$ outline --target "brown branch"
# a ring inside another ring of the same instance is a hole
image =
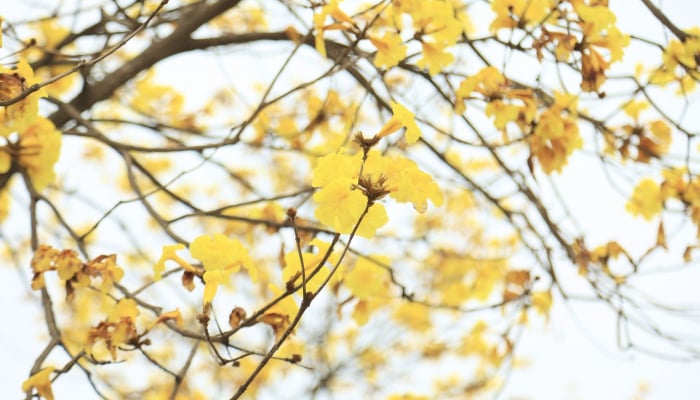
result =
[[[175,384],[171,393],[169,397],[170,400],[174,400],[176,397],[187,372],[189,369],[196,353],[200,342],[196,341],[193,345],[191,350],[185,363],[181,369],[177,374],[175,378]]]
[[[654,16],[658,20],[672,32],[680,41],[685,42],[689,35],[685,32],[679,28],[671,21],[670,21],[666,15],[649,0],[640,0],[646,7]]]
[[[32,85],[17,96],[8,100],[0,101],[0,106],[8,106],[18,102],[25,98],[31,94],[76,72],[98,63],[102,61],[114,53],[125,45],[129,41],[146,27],[162,8],[167,4],[168,0],[162,0],[160,4],[152,14],[147,18],[145,22],[128,34],[122,40],[99,55],[88,61],[80,61],[74,67],[67,71],[51,78],[41,83]]]
[[[73,99],[69,104],[80,112],[88,109],[97,103],[110,97],[120,87],[140,72],[173,55],[183,51],[183,45],[187,43],[191,34],[201,26],[227,10],[236,6],[242,0],[220,0],[207,6],[202,6],[188,15],[181,18],[175,30],[164,39],[156,41],[135,58],[127,62],[103,79],[92,84],[86,84],[82,92]],[[62,127],[72,119],[65,110],[61,109],[52,114],[49,118],[56,127]]]

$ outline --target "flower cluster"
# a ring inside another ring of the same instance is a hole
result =
[[[123,269],[116,264],[116,255],[101,255],[87,262],[82,262],[74,250],[59,250],[47,245],[41,245],[36,251],[30,265],[34,274],[32,281],[32,288],[37,291],[45,286],[44,274],[49,271],[56,271],[60,280],[65,283],[67,298],[71,299],[76,288],[86,287],[92,284],[92,279],[101,278],[100,291],[106,292],[113,287],[114,283],[120,281],[124,274]]]

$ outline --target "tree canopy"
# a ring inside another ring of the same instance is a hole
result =
[[[23,382],[15,384],[26,396],[52,399],[79,387],[101,398],[185,399],[224,398],[325,398],[436,399],[494,397],[503,389],[512,370],[520,368],[519,343],[531,324],[547,324],[553,304],[601,303],[616,322],[607,327],[621,349],[681,360],[696,360],[700,354],[695,328],[699,309],[680,294],[697,271],[700,225],[697,83],[700,78],[700,28],[679,25],[651,0],[616,2],[602,0],[67,0],[31,8],[16,1],[3,13],[0,74],[0,259],[14,269],[42,315],[32,341],[41,343]],[[644,17],[645,25],[639,32],[624,29],[617,6]],[[622,235],[616,221],[628,221],[640,236]],[[660,284],[674,288],[676,298],[661,296]],[[593,214],[609,222],[601,228],[587,220]]]

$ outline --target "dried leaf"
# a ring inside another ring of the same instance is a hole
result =
[[[195,285],[193,280],[194,278],[194,273],[193,273],[189,271],[184,271],[182,277],[182,283],[183,287],[190,291],[194,290]]]
[[[246,317],[247,316],[246,312],[243,308],[239,307],[235,307],[231,312],[229,316],[229,323],[230,327],[234,329],[237,328]]]
[[[288,315],[277,313],[267,313],[258,318],[258,322],[261,322],[268,325],[272,328],[275,335],[278,339],[290,325],[290,319]]]

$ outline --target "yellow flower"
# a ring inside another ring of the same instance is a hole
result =
[[[389,219],[383,204],[379,203],[374,203],[368,210],[368,211],[358,228],[357,235],[362,237],[371,238],[375,236],[377,230],[386,224]]]
[[[176,244],[172,245],[164,245],[162,251],[162,255],[154,266],[154,280],[160,280],[162,274],[165,269],[165,262],[169,260],[175,261],[177,263],[183,268],[188,271],[194,271],[194,267],[193,267],[186,261],[176,254],[176,251],[184,249],[186,247],[182,244]]]
[[[555,103],[547,110],[542,112],[531,136],[527,139],[532,156],[538,159],[543,171],[548,174],[554,171],[560,172],[568,162],[568,157],[576,150],[582,148],[583,144],[577,123],[572,117],[576,112],[577,97],[555,93]],[[567,110],[568,116],[562,110]]]
[[[38,290],[44,287],[45,283],[43,274],[55,268],[54,261],[60,252],[48,245],[42,244],[36,251],[31,261],[31,267],[34,274],[31,285],[33,290]]]
[[[38,101],[40,97],[46,97],[46,90],[40,89],[14,104],[6,107],[0,108],[0,136],[6,136],[14,132],[19,132],[24,130],[37,118],[38,112]],[[14,98],[21,93],[25,88],[38,82],[30,65],[24,59],[20,59],[15,70],[7,70],[0,67],[0,86],[3,88],[0,91],[0,100],[6,101]]]
[[[350,233],[358,222],[368,204],[369,199],[358,186],[358,181],[361,164],[361,154],[350,155],[335,153],[320,158],[313,172],[312,186],[321,188],[312,196],[318,205],[315,211],[316,218],[322,223],[331,227],[338,232],[345,234]],[[369,208],[357,231],[358,235],[368,238],[375,236],[376,230],[388,222],[388,217],[383,205],[374,202]],[[369,170],[365,169],[365,176],[374,176],[379,177],[382,173],[373,169]]]
[[[586,92],[592,92],[597,91],[606,80],[605,72],[609,67],[608,63],[599,52],[589,47],[588,51],[582,54],[582,70],[581,72],[582,76],[581,89]]]
[[[359,172],[361,160],[358,156],[339,153],[332,153],[320,158],[319,158],[313,171],[312,186],[317,187],[321,187],[335,181],[340,177],[351,178],[356,178]]]
[[[313,15],[314,26],[316,31],[315,38],[315,46],[317,50],[324,58],[327,56],[326,52],[324,36],[324,31],[331,29],[347,29],[347,28],[355,25],[354,21],[339,7],[338,0],[331,0],[330,2],[321,8],[320,12]],[[329,16],[340,22],[329,25],[325,25],[325,19]]]
[[[548,15],[551,17],[554,13],[550,12],[557,4],[557,0],[495,0],[491,2],[491,9],[496,13],[496,17],[490,25],[490,30],[494,32],[502,28],[514,28],[517,26],[530,26],[541,23]]]
[[[395,160],[391,165],[386,176],[390,176],[391,182],[395,182],[395,189],[390,194],[391,197],[400,202],[410,202],[419,213],[427,211],[427,201],[429,200],[436,206],[441,206],[443,202],[443,194],[439,187],[433,180],[431,175],[419,169],[413,161],[403,158]]]
[[[414,331],[423,332],[427,331],[432,326],[429,310],[426,306],[411,302],[403,301],[394,309],[393,318],[398,322]]]
[[[364,258],[358,259],[354,267],[350,272],[346,273],[343,281],[346,288],[357,298],[361,300],[365,300],[374,297],[383,297],[387,296],[387,289],[389,284],[387,271],[373,261],[374,259],[380,264],[388,265],[390,263],[388,257],[382,256],[371,256],[372,260]]]
[[[607,6],[601,5],[590,6],[583,3],[583,1],[579,0],[572,2],[576,12],[584,23],[584,34],[588,36],[596,36],[600,35],[601,31],[606,30],[616,22],[616,17],[612,11]]]
[[[390,68],[396,65],[406,57],[407,49],[403,43],[400,36],[393,32],[388,31],[381,38],[374,36],[370,36],[369,38],[372,43],[377,49],[377,53],[374,59],[374,65],[381,68]]]
[[[133,320],[140,314],[135,300],[125,298],[120,300],[114,307],[111,311],[108,317],[108,321],[111,322],[116,323],[120,322],[123,318],[127,318]]]
[[[53,167],[60,155],[61,139],[61,133],[56,129],[51,121],[43,117],[39,117],[21,133],[19,143],[20,149],[18,163],[26,169],[37,192],[43,189],[55,178]]]
[[[384,137],[396,131],[402,127],[406,127],[406,142],[409,144],[415,143],[421,135],[421,131],[415,121],[415,116],[412,112],[402,105],[393,101],[390,103],[393,115],[392,117],[377,134],[378,137]]]
[[[640,215],[647,220],[651,220],[653,217],[661,212],[663,208],[663,199],[660,186],[652,178],[646,178],[641,180],[634,190],[631,198],[626,206],[626,210],[635,216]]]
[[[54,367],[45,368],[34,374],[29,378],[22,383],[22,389],[25,393],[35,388],[40,397],[41,396],[48,400],[53,400],[54,398],[51,385],[50,374],[54,371]]]
[[[496,100],[491,101],[486,105],[485,112],[486,116],[494,116],[494,126],[500,130],[504,130],[508,122],[516,122],[520,112],[520,107],[512,104],[508,104],[500,100],[496,99]]]
[[[359,190],[352,190],[353,185],[353,181],[347,178],[343,178],[339,177],[337,180],[326,185],[314,194],[313,198],[318,204],[315,213],[316,218],[321,222],[331,227],[340,233],[350,233],[364,211],[368,201],[367,197]]]
[[[474,92],[480,93],[486,98],[501,98],[507,86],[507,81],[504,75],[495,67],[489,66],[482,69],[475,74],[466,78],[461,82],[460,86],[456,92],[456,99],[455,104],[457,113],[462,113],[465,109],[463,101],[471,97]]]
[[[534,291],[531,296],[531,301],[533,306],[538,313],[548,316],[552,305],[552,295],[550,291]]]
[[[655,120],[650,123],[650,130],[656,141],[658,145],[658,151],[662,154],[668,152],[672,140],[671,129],[667,123],[661,120]]]
[[[72,250],[62,250],[55,258],[56,269],[60,279],[66,281],[72,278],[81,271],[83,265],[81,260],[80,260],[76,251]]]
[[[441,44],[424,41],[422,44],[423,57],[417,61],[416,65],[422,68],[428,69],[429,75],[434,75],[442,71],[454,61],[454,55],[446,50],[446,46]]]
[[[100,286],[100,290],[105,293],[112,288],[115,282],[119,282],[122,278],[124,274],[123,269],[116,264],[116,257],[115,253],[110,255],[102,255],[97,257],[88,263],[88,271],[92,277],[92,274],[100,274],[102,278],[102,282]]]
[[[624,112],[635,120],[638,120],[640,112],[649,107],[649,103],[645,101],[629,101],[623,108]]]
[[[190,252],[193,257],[201,261],[205,271],[203,278],[205,282],[204,303],[211,303],[216,293],[219,284],[227,284],[232,274],[239,271],[241,267],[248,268],[249,274],[252,269],[252,261],[249,256],[247,250],[240,241],[228,238],[222,234],[217,234],[211,235],[203,235],[194,239],[190,246]]]

